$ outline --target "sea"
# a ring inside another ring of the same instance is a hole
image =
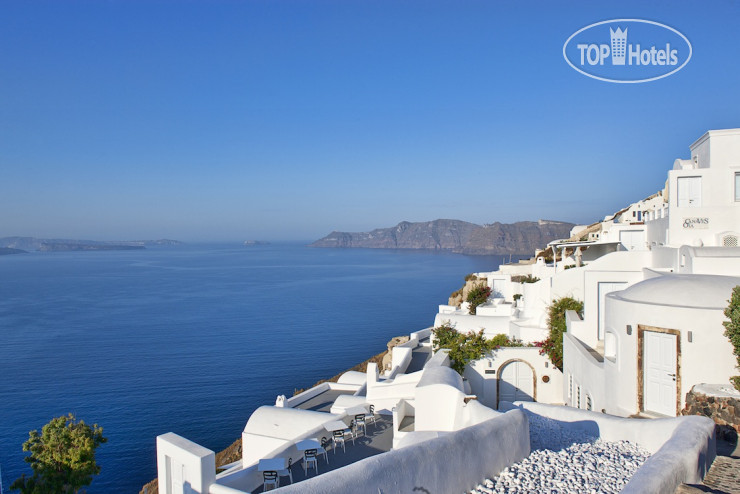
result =
[[[89,493],[135,493],[156,476],[155,436],[171,431],[219,452],[239,437],[251,413],[259,406],[274,404],[275,398],[337,374],[385,350],[389,339],[431,326],[439,304],[445,304],[450,293],[462,286],[466,273],[495,270],[509,256],[468,256],[432,251],[357,249],[318,249],[299,244],[244,245],[236,244],[162,246],[122,251],[44,252],[0,256],[0,466],[4,490],[23,473],[30,473],[22,447],[30,430],[39,429],[52,418],[72,413],[79,419],[102,426],[107,440],[96,452],[101,471],[88,489]]]

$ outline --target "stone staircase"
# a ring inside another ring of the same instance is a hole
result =
[[[740,448],[737,443],[731,445],[725,441],[718,440],[717,449],[717,456],[710,469],[707,473],[702,484],[682,484],[675,490],[674,494],[694,494],[705,493],[728,494],[736,494],[740,493]]]

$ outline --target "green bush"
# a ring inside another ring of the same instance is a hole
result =
[[[548,355],[551,361],[558,369],[563,370],[563,335],[567,329],[565,317],[566,311],[573,310],[577,312],[582,316],[583,310],[583,302],[577,300],[571,297],[563,297],[552,302],[548,309],[548,321],[549,335],[547,339],[542,343],[540,353]]]
[[[728,337],[734,348],[733,352],[736,357],[739,369],[740,367],[740,285],[734,288],[732,292],[728,307],[724,311],[724,315],[730,320],[723,322],[725,329],[724,335]],[[737,390],[740,390],[740,376],[733,376],[730,380]]]
[[[503,347],[517,347],[526,346],[519,340],[510,340],[506,334],[499,334],[491,339],[485,339],[482,328],[478,333],[472,331],[466,334],[460,333],[447,323],[441,326],[433,329],[433,344],[435,352],[441,349],[448,349],[451,362],[451,368],[463,375],[465,367],[468,363],[484,357],[487,352]]]
[[[514,294],[513,296],[513,300],[518,300],[522,298],[522,294]]]
[[[473,273],[472,273],[465,276],[465,282],[467,282],[472,280],[476,280],[479,278]]]
[[[485,339],[482,328],[478,333],[472,331],[466,334],[460,333],[448,324],[445,324],[437,328],[433,329],[434,339],[434,348],[435,352],[441,349],[448,349],[451,362],[450,366],[462,376],[466,365],[471,361],[477,360],[483,357],[487,351],[491,350],[493,346],[490,341]]]
[[[491,288],[484,283],[482,283],[472,288],[469,292],[466,300],[469,304],[469,314],[475,315],[478,306],[486,302],[488,298],[491,294]]]
[[[540,278],[530,275],[518,275],[510,277],[512,282],[525,283],[535,283],[540,280]]]
[[[501,347],[520,347],[527,346],[520,340],[515,339],[511,339],[505,334],[498,334],[490,339],[489,342],[492,348],[490,349],[495,349]]]

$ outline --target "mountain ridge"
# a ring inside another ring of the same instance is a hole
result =
[[[182,245],[180,241],[166,239],[152,240],[122,241],[103,241],[68,239],[51,239],[31,237],[12,236],[0,238],[0,247],[7,248],[20,249],[26,251],[49,251],[104,250],[118,250],[141,249],[148,246],[163,245]]]
[[[344,232],[336,231],[308,245],[319,248],[370,248],[436,250],[441,250],[470,255],[514,255],[531,254],[537,248],[559,238],[568,237],[574,224],[565,222],[549,220],[523,221],[508,224],[497,222],[490,224],[480,225],[460,220],[439,219],[425,222],[414,222],[402,221],[392,227],[375,229],[369,232]]]

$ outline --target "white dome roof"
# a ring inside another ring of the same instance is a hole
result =
[[[740,277],[713,275],[667,274],[642,281],[622,291],[612,293],[607,296],[627,301],[656,305],[708,309],[723,309],[727,306],[734,287],[740,285]]]

